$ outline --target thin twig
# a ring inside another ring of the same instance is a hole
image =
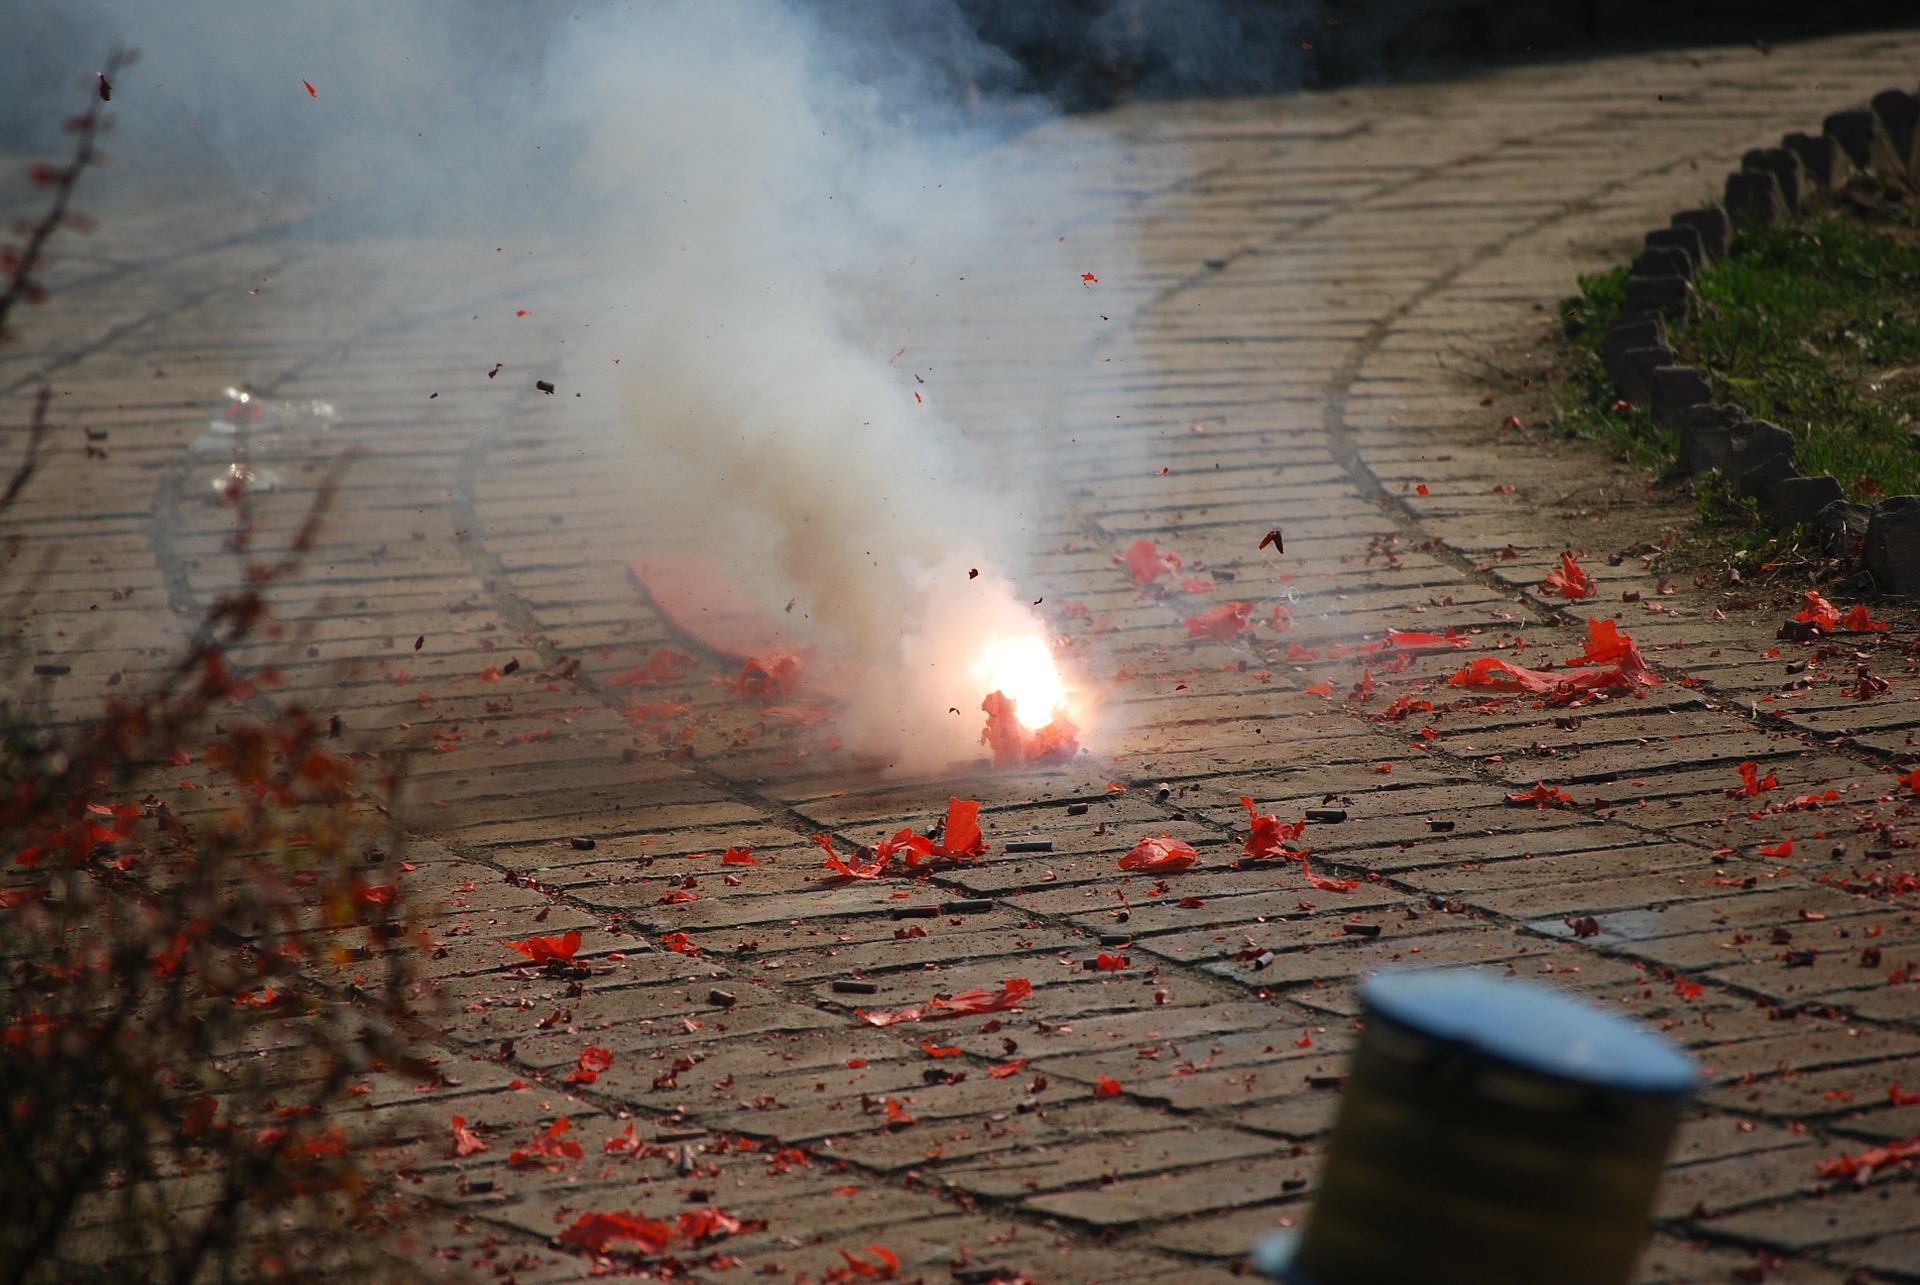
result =
[[[50,387],[43,383],[38,392],[29,425],[26,446],[22,459],[13,472],[5,489],[0,495],[0,511],[4,511],[11,506],[36,470],[40,451],[47,433],[46,415],[50,400]]]
[[[79,136],[71,162],[64,171],[59,171],[51,207],[33,228],[5,287],[0,293],[0,335],[4,335],[7,316],[20,298],[37,299],[37,288],[30,279],[53,233],[66,218],[67,208],[82,171],[93,161],[96,139],[104,120],[103,104],[111,99],[111,77],[117,73],[125,58],[123,51],[116,47],[109,53],[104,69],[98,73],[93,98],[87,111],[79,118]]]

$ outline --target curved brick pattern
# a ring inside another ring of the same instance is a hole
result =
[[[1920,1129],[1888,1084],[1920,1089],[1920,990],[1888,979],[1920,963],[1920,930],[1883,875],[1911,867],[1912,823],[1888,769],[1920,727],[1912,666],[1882,637],[1814,650],[1773,640],[1791,606],[1662,578],[1659,524],[1635,476],[1529,428],[1526,383],[1550,373],[1552,308],[1576,275],[1657,246],[1696,258],[1724,251],[1725,224],[1705,215],[1672,223],[1699,234],[1641,241],[1674,210],[1715,202],[1726,166],[1843,103],[1913,79],[1920,39],[1911,35],[1625,59],[1290,99],[1138,106],[1042,128],[976,162],[1004,197],[1015,234],[966,300],[914,321],[937,361],[941,405],[977,442],[1058,488],[1031,579],[1035,597],[1087,605],[1060,623],[1111,691],[1099,753],[1062,768],[905,783],[863,776],[807,725],[774,725],[730,703],[711,659],[643,694],[686,710],[637,715],[611,678],[682,642],[625,580],[645,530],[625,499],[636,452],[593,399],[544,398],[532,387],[590,270],[553,246],[517,257],[453,238],[346,250],[213,206],[117,213],[60,268],[54,301],[0,363],[0,388],[53,374],[60,425],[109,429],[106,458],[63,450],[10,521],[22,566],[59,554],[11,640],[74,671],[46,684],[55,716],[79,715],[113,682],[140,682],[234,572],[205,462],[187,453],[221,384],[247,378],[271,398],[334,398],[341,423],[271,458],[283,488],[262,501],[263,534],[285,533],[341,452],[359,446],[327,545],[288,607],[308,624],[251,652],[361,735],[417,740],[415,877],[430,916],[445,1086],[380,1085],[367,1108],[418,1121],[417,1172],[450,1212],[430,1244],[526,1281],[584,1278],[591,1266],[547,1241],[586,1208],[671,1212],[710,1200],[769,1224],[728,1244],[750,1271],[820,1277],[846,1250],[884,1243],[918,1276],[964,1260],[1060,1281],[1220,1280],[1256,1233],[1298,1217],[1311,1194],[1365,971],[1394,964],[1472,962],[1556,980],[1657,1024],[1699,1052],[1707,1084],[1674,1158],[1643,1280],[1725,1279],[1781,1254],[1780,1280],[1920,1277],[1908,1187],[1823,1191],[1815,1161]],[[1569,657],[1587,614],[1619,618],[1666,679],[1641,697],[1545,709],[1526,699],[1467,699],[1444,682],[1466,656]],[[937,817],[951,793],[981,798],[990,858],[916,886],[820,887],[815,832],[853,844]],[[1138,247],[1133,260],[1098,264],[1082,324],[1034,326],[1014,306],[1059,236]],[[1310,888],[1294,866],[1234,868],[1243,794],[1287,818],[1332,805],[1307,831],[1316,874],[1358,881],[1351,893]],[[1020,976],[1035,988],[1016,1013],[874,1028],[855,1017]],[[1143,535],[1212,570],[1221,591],[1177,601],[1142,596],[1113,557]],[[1190,639],[1180,620],[1229,594],[1291,608],[1292,629],[1233,644]],[[1120,876],[1115,856],[1147,831],[1192,841],[1203,864],[1165,882]],[[509,1170],[506,1154],[564,1114],[587,1155],[556,1172]],[[580,930],[578,968],[517,968],[499,939]],[[1563,548],[1583,549],[1597,596],[1564,610],[1539,587]],[[1354,652],[1389,627],[1464,631],[1467,653]],[[491,1151],[451,1160],[447,1116],[482,1124]],[[614,1052],[597,1082],[565,1083],[587,1042]],[[1578,807],[1512,806],[1543,779]],[[1733,799],[1746,760],[1779,789]],[[221,803],[160,778],[186,811]],[[1433,702],[1401,722],[1384,714],[1399,695]],[[750,843],[760,864],[724,866],[719,853]],[[1861,665],[1892,684],[1862,700]],[[1255,547],[1278,522],[1286,555]]]

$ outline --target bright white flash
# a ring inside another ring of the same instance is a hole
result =
[[[988,645],[975,669],[987,692],[998,690],[1014,703],[1016,719],[1029,730],[1041,728],[1051,721],[1056,711],[1067,705],[1067,693],[1051,651],[1042,637],[1032,635],[999,639]]]

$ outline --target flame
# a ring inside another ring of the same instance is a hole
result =
[[[1036,634],[997,639],[988,645],[976,666],[976,674],[987,691],[999,691],[1014,703],[1014,715],[1023,727],[1031,731],[1047,726],[1057,712],[1068,708],[1067,690],[1051,651],[1044,639]]]

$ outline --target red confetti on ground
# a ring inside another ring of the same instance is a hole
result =
[[[589,1045],[578,1056],[578,1068],[566,1076],[565,1080],[570,1083],[591,1084],[596,1082],[600,1074],[611,1067],[613,1060],[612,1052],[605,1048]]]
[[[302,83],[311,98],[317,98],[317,91],[313,85],[308,81],[303,78]]]
[[[1256,859],[1274,856],[1297,859],[1306,854],[1289,851],[1285,845],[1288,840],[1297,839],[1304,833],[1306,822],[1282,823],[1277,816],[1258,813],[1253,798],[1243,795],[1240,800],[1248,813],[1252,831],[1242,847],[1247,857]]]
[[[1753,797],[1762,792],[1776,789],[1778,784],[1775,774],[1771,772],[1764,778],[1759,778],[1757,764],[1751,761],[1745,761],[1737,765],[1736,769],[1742,781],[1740,786],[1727,789],[1724,793],[1730,797]]]
[[[744,864],[759,865],[758,861],[752,854],[752,847],[742,848],[728,847],[722,857],[722,864]]]
[[[1150,836],[1142,839],[1126,854],[1119,859],[1119,867],[1124,870],[1137,870],[1143,873],[1161,873],[1183,871],[1197,862],[1197,852],[1185,842],[1173,840],[1164,834],[1157,838]]]
[[[614,674],[606,680],[612,686],[648,686],[676,679],[691,670],[696,662],[693,656],[664,647],[656,649],[646,662],[629,670]]]
[[[1108,1076],[1100,1075],[1095,1090],[1096,1097],[1112,1097],[1117,1096],[1123,1091],[1120,1082]]]
[[[1563,675],[1517,666],[1493,657],[1480,657],[1466,664],[1448,680],[1451,686],[1482,687],[1499,691],[1519,691],[1548,697],[1554,703],[1565,703],[1598,691],[1631,690],[1659,684],[1659,678],[1650,672],[1632,638],[1619,631],[1612,621],[1590,620],[1586,654],[1577,664],[1597,664],[1604,658],[1616,660],[1610,667]]]
[[[525,1167],[530,1165],[557,1168],[551,1161],[582,1158],[583,1152],[580,1144],[564,1136],[571,1130],[570,1118],[558,1117],[544,1133],[536,1135],[524,1150],[515,1150],[510,1154],[509,1163],[515,1166]]]
[[[1252,628],[1251,616],[1253,605],[1245,602],[1234,601],[1221,604],[1196,617],[1188,618],[1183,621],[1190,637],[1205,638],[1216,641],[1227,641]]]
[[[750,698],[770,701],[792,696],[797,692],[801,681],[801,666],[797,657],[787,653],[773,653],[764,658],[750,658],[745,661],[739,674],[732,679],[716,680],[735,694]]]
[[[1760,847],[1757,851],[1759,855],[1774,858],[1792,857],[1794,848],[1794,840],[1790,837],[1777,845]]]
[[[877,1244],[869,1244],[866,1252],[874,1256],[874,1261],[869,1262],[843,1249],[837,1251],[847,1264],[847,1270],[854,1275],[875,1279],[890,1279],[896,1276],[898,1271],[898,1258],[894,1253]]]
[[[1532,806],[1537,809],[1577,807],[1573,798],[1557,787],[1548,785],[1542,781],[1529,791],[1506,794],[1506,801],[1509,806]]]
[[[1001,1079],[1008,1078],[1020,1072],[1027,1063],[1028,1059],[1024,1057],[990,1067],[989,1074],[992,1078]]]
[[[1815,1170],[1820,1177],[1829,1179],[1852,1178],[1862,1186],[1870,1179],[1873,1172],[1894,1164],[1904,1164],[1920,1157],[1920,1134],[1907,1140],[1869,1148],[1857,1155],[1843,1154],[1819,1162]]]
[[[572,959],[581,942],[581,933],[572,930],[563,936],[537,936],[517,941],[504,941],[500,943],[536,963],[555,961],[564,962]]]
[[[614,1252],[617,1246],[631,1246],[626,1252],[649,1256],[661,1254],[670,1242],[672,1231],[667,1225],[636,1214],[623,1212],[594,1212],[581,1215],[571,1227],[559,1233],[558,1242],[599,1254]]]
[[[1471,640],[1467,636],[1455,634],[1450,630],[1445,635],[1422,631],[1404,631],[1388,629],[1388,641],[1395,647],[1414,649],[1430,647],[1444,647],[1463,648],[1469,645]]]
[[[490,1145],[469,1128],[464,1117],[456,1115],[451,1118],[455,1157],[461,1158],[490,1151]]]
[[[1152,541],[1142,538],[1136,540],[1122,557],[1135,581],[1143,586],[1152,586],[1163,575],[1177,575],[1183,564],[1179,555],[1170,551],[1161,551]]]
[[[856,1015],[871,1025],[879,1027],[920,1020],[928,1014],[958,1016],[1003,1011],[1013,1008],[1030,996],[1033,990],[1031,982],[1023,977],[1005,981],[1002,990],[975,989],[959,993],[947,999],[933,999],[927,1003],[889,1012],[869,1013],[856,1009]]]
[[[1571,552],[1564,552],[1561,556],[1561,566],[1556,570],[1549,572],[1542,582],[1542,588],[1549,593],[1574,600],[1590,597],[1597,593],[1597,585],[1590,575],[1582,568]]]

